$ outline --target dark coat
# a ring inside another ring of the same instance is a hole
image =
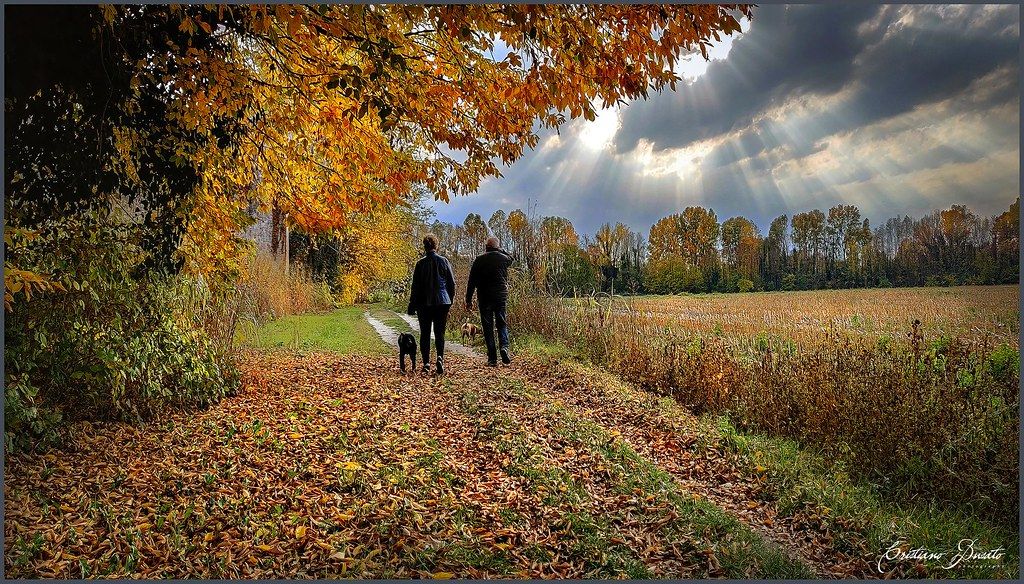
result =
[[[466,296],[467,305],[472,301],[473,291],[477,291],[479,306],[487,308],[498,308],[506,305],[508,297],[508,269],[514,260],[506,251],[499,249],[490,249],[485,253],[479,256],[474,260],[470,272]]]
[[[408,313],[415,314],[419,308],[443,305],[451,305],[455,294],[455,285],[454,276],[450,263],[447,258],[438,254],[434,251],[428,251],[417,263],[414,269]]]

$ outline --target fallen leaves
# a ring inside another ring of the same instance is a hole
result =
[[[446,379],[398,376],[390,359],[328,355],[253,354],[242,355],[243,391],[204,412],[176,415],[142,427],[95,424],[68,450],[55,454],[11,456],[5,478],[5,566],[10,577],[112,577],[305,578],[473,577],[586,578],[627,576],[622,558],[631,558],[656,577],[715,575],[715,561],[695,558],[679,532],[679,518],[667,508],[661,490],[626,485],[627,475],[594,449],[605,448],[560,433],[545,405],[568,408],[609,428],[616,448],[642,440],[653,446],[672,443],[674,459],[688,461],[691,436],[672,434],[673,429],[621,400],[597,403],[598,390],[576,391],[571,379],[524,361],[499,373],[454,355]],[[527,381],[559,397],[524,394]],[[706,464],[717,474],[726,464],[717,458]],[[622,415],[645,425],[643,430],[619,419]],[[748,492],[742,506],[758,507]],[[708,496],[693,490],[694,500]]]

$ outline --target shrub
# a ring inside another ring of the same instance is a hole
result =
[[[988,357],[988,364],[992,377],[1000,381],[1007,382],[1012,382],[1015,376],[1019,375],[1020,367],[1020,356],[1019,351],[1015,350],[1005,343],[998,346]]]
[[[102,211],[68,217],[46,227],[31,245],[20,251],[19,264],[57,277],[67,292],[54,292],[13,304],[5,325],[5,449],[44,446],[59,439],[64,422],[83,419],[98,420],[141,420],[173,407],[204,407],[234,389],[238,379],[227,355],[196,323],[202,318],[183,318],[172,300],[180,281],[142,274],[140,266],[146,255],[131,224]]]
[[[740,279],[737,283],[737,288],[739,292],[749,292],[753,290],[754,284],[751,280],[747,279]]]

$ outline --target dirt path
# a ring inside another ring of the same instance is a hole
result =
[[[702,442],[684,412],[605,377],[536,358],[517,357],[509,367],[489,368],[478,355],[452,354],[445,377],[399,373],[393,355],[370,356],[252,351],[241,355],[242,390],[205,411],[175,414],[146,425],[98,424],[82,426],[64,451],[8,456],[5,478],[5,566],[8,577],[402,578],[407,577],[536,578],[595,578],[812,577],[855,572],[819,531],[777,518],[755,483],[743,478],[727,455]],[[390,344],[392,331],[378,319],[369,319]]]
[[[745,476],[725,451],[693,448],[698,439],[690,415],[675,408],[670,412],[662,411],[653,397],[608,378],[601,384],[586,383],[569,367],[543,366],[545,384],[533,384],[549,400],[566,401],[576,414],[596,422],[604,428],[621,434],[628,444],[674,477],[682,488],[705,497],[810,567],[818,577],[872,577],[871,568],[862,555],[852,556],[832,548],[833,536],[825,526],[806,515],[780,516],[774,503],[766,498],[757,477]],[[535,362],[531,368],[514,368],[507,373],[509,377],[528,383],[530,378],[537,379],[537,366]],[[377,321],[385,331],[383,335],[395,334],[393,329]],[[414,318],[401,315],[411,325],[416,323]]]
[[[396,345],[399,332],[371,315],[367,312],[364,316],[374,329],[388,345],[392,346]],[[445,347],[446,351],[450,350],[455,353],[465,355],[478,355],[479,353],[471,348],[446,338]],[[414,331],[418,330],[419,324],[417,320],[410,315],[394,313],[407,323]],[[432,332],[431,337],[433,343],[434,337]],[[419,341],[419,335],[417,334],[417,344]]]

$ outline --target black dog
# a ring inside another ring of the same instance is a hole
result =
[[[400,353],[400,367],[403,374],[406,370],[405,357],[407,354],[410,356],[412,364],[412,370],[415,371],[416,365],[417,342],[412,334],[408,333],[401,333],[398,338],[398,345]]]

